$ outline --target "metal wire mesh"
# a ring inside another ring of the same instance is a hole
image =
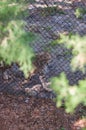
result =
[[[62,46],[56,45],[52,47],[51,44],[53,40],[58,39],[60,33],[77,33],[82,36],[86,34],[86,14],[84,15],[83,15],[82,19],[77,19],[75,15],[75,10],[78,8],[85,8],[86,6],[86,2],[81,0],[73,1],[75,0],[45,0],[35,0],[35,2],[34,4],[30,4],[29,13],[30,13],[28,18],[26,20],[28,24],[27,29],[38,34],[38,38],[37,39],[32,45],[32,48],[33,46],[35,52],[38,53],[42,51],[50,51],[51,55],[52,56],[51,61],[45,69],[46,70],[45,73],[46,77],[50,78],[51,77],[57,75],[62,72],[66,72],[67,76],[69,74],[72,79],[74,81],[75,84],[75,77],[80,79],[80,77],[83,77],[81,72],[75,72],[75,74],[73,72],[72,74],[70,65],[71,57],[71,53],[65,53],[69,51],[68,50]],[[72,85],[73,81],[72,81],[70,81]],[[73,75],[74,77],[73,79]]]
[[[25,18],[25,19],[27,23],[26,28],[25,26],[26,31],[30,31],[36,33],[37,37],[35,41],[31,43],[31,47],[33,48],[34,52],[39,54],[40,53],[46,51],[50,53],[51,57],[51,59],[49,63],[43,68],[43,72],[45,76],[47,82],[50,78],[54,76],[58,76],[61,72],[65,72],[70,84],[72,85],[78,83],[78,80],[83,79],[86,77],[86,74],[84,74],[80,71],[73,72],[72,73],[70,64],[72,56],[71,53],[71,52],[61,45],[58,45],[52,46],[52,41],[59,38],[59,34],[62,33],[77,33],[81,35],[82,36],[86,34],[86,14],[83,15],[81,19],[76,18],[75,13],[75,9],[78,8],[86,8],[86,2],[83,0],[76,0],[78,1],[72,0],[33,0],[35,1],[30,1],[30,3],[28,6],[28,11],[29,13],[27,18]],[[23,82],[25,81],[23,73],[18,70],[17,65],[13,65],[10,69],[6,69],[4,72],[3,76],[0,76],[0,92],[4,91],[13,94],[20,94],[20,93],[24,94],[26,93],[22,90]],[[23,85],[26,86],[24,85],[32,87],[29,84],[30,81],[27,80],[26,84]],[[11,76],[6,78],[6,75],[10,75]],[[34,77],[31,83],[35,81]],[[36,84],[39,83],[39,79],[38,79]],[[2,75],[2,70],[0,74]],[[2,77],[4,76],[5,78]]]

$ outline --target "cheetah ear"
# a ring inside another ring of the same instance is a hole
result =
[[[50,60],[51,58],[51,56],[49,52],[46,52],[46,56],[47,55]]]

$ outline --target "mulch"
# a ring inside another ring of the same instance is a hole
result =
[[[86,127],[86,120],[81,120],[82,114],[80,105],[78,108],[77,108],[75,113],[70,115],[65,112],[64,108],[57,108],[55,104],[51,99],[35,98],[34,97],[14,96],[1,93],[0,94],[0,130],[81,130],[82,127]],[[83,112],[84,110],[85,112],[86,108],[83,108]]]
[[[7,79],[1,78],[3,77],[0,74],[0,130],[82,130],[85,126],[85,129],[84,130],[86,130],[86,120],[82,117],[86,116],[86,107],[85,107],[81,105],[78,106],[73,114],[70,114],[66,113],[63,107],[61,108],[57,108],[55,102],[52,101],[54,100],[44,98],[34,97],[29,97],[22,95],[21,96],[6,94],[7,91],[12,94],[13,91],[13,94],[19,91],[20,92],[23,80],[23,77],[20,77],[21,74],[19,75],[14,74],[12,78],[13,70],[11,75],[11,71],[8,71],[6,75],[5,73],[5,78],[8,75]],[[76,1],[74,0],[73,1],[73,6],[76,7]],[[1,91],[4,91],[5,93],[2,93]],[[82,0],[77,0],[77,1],[81,1]],[[85,2],[84,0],[82,1]],[[20,80],[21,78],[22,80]]]

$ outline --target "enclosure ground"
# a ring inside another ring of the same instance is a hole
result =
[[[52,100],[48,99],[31,98],[21,97],[23,96],[17,97],[4,94],[1,93],[0,96],[0,130],[81,130],[81,126],[82,127],[86,126],[86,121],[81,119],[83,112],[84,110],[85,112],[85,108],[82,108],[82,111],[81,108],[82,107],[78,107],[75,113],[75,114],[70,115],[70,114],[65,113],[64,108],[56,108],[55,104]]]
[[[36,93],[31,93],[36,95],[36,97],[26,97],[24,91],[23,93],[24,88],[33,88],[34,86],[35,85],[40,84],[39,78],[35,77],[31,78],[31,80],[26,80],[20,71],[18,71],[18,67],[17,66],[13,66],[3,71],[2,70],[1,68],[0,73],[0,130],[80,130],[84,127],[86,127],[86,121],[84,118],[86,115],[86,108],[81,105],[77,107],[77,108],[74,114],[70,115],[70,114],[65,113],[64,108],[57,108],[54,102],[50,99],[48,98],[52,98],[52,93],[45,92],[44,90]],[[85,0],[70,0],[72,1],[70,4],[69,0],[54,0],[59,3],[57,5],[62,8],[64,13],[59,12],[57,11],[56,13],[52,14],[46,13],[44,9],[33,6],[35,7],[31,9],[30,8],[28,16],[26,19],[27,25],[25,30],[30,31],[37,34],[37,38],[31,45],[34,50],[34,52],[39,53],[43,52],[44,51],[49,51],[50,55],[51,55],[51,59],[48,65],[45,66],[42,70],[45,76],[46,80],[54,76],[58,76],[61,72],[65,72],[67,76],[68,79],[72,85],[77,83],[80,80],[85,78],[86,74],[81,73],[80,71],[76,71],[75,73],[71,72],[70,59],[71,61],[71,55],[68,50],[62,46],[57,45],[53,46],[51,45],[52,41],[57,39],[60,33],[64,33],[66,32],[70,34],[71,32],[75,34],[76,33],[81,34],[79,35],[84,36],[86,33],[86,14],[83,15],[81,19],[77,18],[75,15],[75,9],[79,7],[82,8],[86,8],[86,4]],[[41,0],[37,0],[41,8],[43,6],[41,2]],[[6,93],[10,93],[11,95],[3,94],[2,92]],[[22,96],[18,96],[18,94],[23,94]],[[52,3],[52,0],[49,0],[50,3]],[[17,96],[12,96],[13,93]],[[23,82],[26,81],[25,83]]]

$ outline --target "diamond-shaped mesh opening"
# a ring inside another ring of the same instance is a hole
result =
[[[52,77],[54,76],[58,76],[62,73],[60,72],[65,72],[66,75],[71,85],[76,84],[77,84],[80,79],[82,79],[86,78],[86,74],[84,74],[79,70],[75,71],[77,72],[73,72],[72,73],[70,64],[72,57],[72,55],[69,49],[68,51],[64,46],[60,45],[58,45],[52,46],[51,44],[54,40],[59,38],[59,34],[62,33],[77,33],[83,36],[86,34],[86,13],[81,17],[83,18],[78,18],[75,16],[75,12],[76,8],[86,8],[86,2],[83,0],[76,0],[78,1],[72,0],[35,0],[33,1],[29,1],[30,3],[28,6],[28,11],[29,13],[27,18],[25,18],[27,24],[25,28],[26,31],[30,31],[36,33],[37,37],[35,41],[31,43],[31,47],[33,48],[34,52],[39,54],[43,52],[49,52],[51,56],[51,58],[49,62],[44,67],[42,71],[46,82]],[[5,70],[2,73],[2,69],[0,69],[1,70],[0,75],[0,92],[8,92],[11,94],[17,94],[15,95],[22,94],[27,94],[22,90],[26,87],[30,88],[37,84],[40,84],[39,74],[29,80],[25,80],[23,73],[20,71],[19,72],[18,66],[14,64],[9,68]],[[34,91],[33,94],[34,95],[41,95],[41,97],[49,96],[53,97],[50,94],[42,90],[40,90],[40,93]]]

